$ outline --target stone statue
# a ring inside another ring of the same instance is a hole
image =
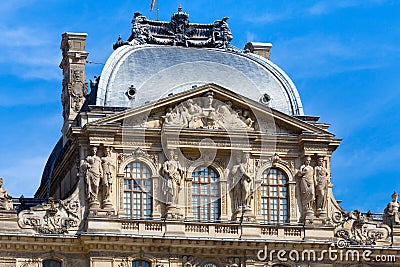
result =
[[[329,173],[327,169],[323,166],[324,160],[323,156],[317,159],[317,165],[314,169],[315,194],[316,202],[316,207],[317,213],[322,215],[327,213],[326,212],[328,196],[328,186],[330,181],[329,180]]]
[[[384,211],[383,216],[383,223],[389,225],[389,226],[398,225],[400,224],[400,212],[399,210],[400,204],[398,201],[398,195],[395,191],[392,195],[392,201],[389,203],[388,204]]]
[[[306,218],[313,215],[314,214],[313,209],[314,200],[315,196],[314,185],[314,170],[312,166],[310,166],[311,162],[311,157],[307,156],[305,160],[304,165],[302,165],[296,175],[299,179],[300,190],[301,194],[302,204],[303,209],[306,213]]]
[[[245,154],[240,157],[236,157],[236,163],[231,167],[230,174],[233,186],[233,195],[234,209],[238,210],[239,209],[250,208],[251,200],[253,192],[253,183],[251,175],[246,171],[246,165],[248,161],[248,154]]]
[[[114,178],[114,174],[115,166],[111,157],[111,151],[109,147],[105,148],[105,153],[104,157],[101,158],[102,162],[102,171],[103,169],[102,184],[103,204],[106,208],[106,206],[111,206],[110,196],[112,192],[112,185]]]
[[[85,179],[88,197],[89,203],[91,207],[99,207],[98,195],[99,191],[99,185],[103,175],[102,164],[101,158],[97,154],[97,147],[93,146],[91,151],[92,155],[86,158],[82,165],[82,169],[85,174]]]
[[[10,210],[13,208],[11,200],[12,199],[11,196],[8,195],[7,191],[3,186],[3,178],[0,178],[0,210]]]
[[[198,104],[194,103],[192,99],[190,99],[186,102],[187,104],[187,113],[189,114],[188,125],[189,128],[202,128],[204,125],[203,120],[202,122],[203,111],[201,107]]]
[[[166,195],[166,204],[171,206],[175,206],[178,204],[179,194],[183,173],[183,169],[178,160],[178,156],[173,152],[175,151],[170,151],[169,160],[165,161],[162,167],[162,175],[165,179],[164,187],[164,191]]]

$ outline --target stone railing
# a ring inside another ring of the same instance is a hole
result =
[[[295,225],[269,225],[251,224],[207,222],[171,221],[157,220],[134,220],[122,219],[114,222],[120,224],[121,233],[146,236],[173,236],[191,238],[213,238],[236,239],[269,239],[294,240],[294,241],[303,240],[305,232],[303,226]]]

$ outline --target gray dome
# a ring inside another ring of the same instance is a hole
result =
[[[237,51],[231,49],[227,50],[215,48],[192,48],[172,46],[147,45],[128,45],[122,46],[115,50],[108,60],[102,72],[97,91],[96,105],[100,106],[121,107],[137,107],[164,97],[184,91],[209,83],[215,83],[232,91],[256,101],[264,101],[266,93],[270,99],[268,106],[290,115],[303,115],[302,104],[296,87],[287,75],[278,67],[270,61],[254,54]],[[127,92],[130,87],[135,87],[135,94],[128,96]]]

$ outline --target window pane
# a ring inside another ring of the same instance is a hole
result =
[[[278,169],[272,168],[263,172],[261,179],[262,180],[261,189],[261,200],[262,214],[265,222],[278,223],[282,223],[287,222],[288,218],[287,183],[288,180],[285,174]]]
[[[132,162],[126,166],[124,173],[125,174],[124,185],[124,197],[123,201],[124,211],[127,216],[131,218],[147,218],[151,216],[152,199],[151,196],[151,177],[150,170],[146,166],[146,165],[140,162]]]
[[[193,215],[196,220],[218,220],[220,212],[219,189],[219,178],[215,171],[211,168],[199,167],[193,171],[192,176],[192,209]]]

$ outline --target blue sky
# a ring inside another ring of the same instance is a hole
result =
[[[306,115],[321,115],[321,121],[332,124],[331,131],[344,141],[334,154],[332,162],[334,193],[337,199],[343,200],[342,206],[348,210],[358,209],[381,212],[390,199],[393,190],[400,191],[400,156],[399,125],[400,110],[400,1],[371,0],[303,1],[245,1],[241,0],[201,1],[159,1],[160,19],[167,21],[180,4],[190,16],[190,22],[210,23],[225,16],[230,16],[229,24],[234,36],[233,45],[242,49],[247,41],[273,42],[271,59],[288,73],[299,90]],[[11,195],[31,197],[39,184],[42,171],[47,158],[61,134],[62,116],[60,99],[62,74],[58,66],[61,60],[60,42],[62,32],[85,32],[89,34],[86,50],[90,53],[88,60],[104,63],[112,51],[112,45],[120,34],[125,40],[130,34],[133,11],[139,11],[151,19],[155,19],[155,12],[149,13],[150,0],[91,1],[25,0],[1,0],[0,5],[0,83],[0,176],[5,178],[5,186]],[[101,65],[89,65],[87,69],[88,79],[101,73]]]

